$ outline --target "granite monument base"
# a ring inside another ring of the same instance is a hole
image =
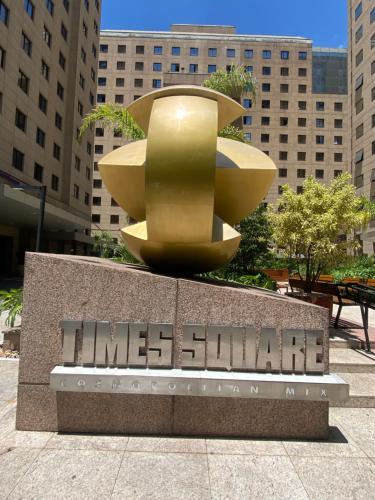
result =
[[[63,365],[62,331],[59,326],[62,319],[79,320],[142,322],[149,324],[169,323],[173,325],[173,339],[172,368],[180,369],[182,365],[183,325],[253,325],[258,332],[263,325],[275,327],[281,344],[280,332],[284,329],[318,330],[323,332],[321,361],[324,373],[328,375],[328,310],[266,291],[156,274],[135,266],[127,266],[96,258],[31,253],[26,256],[17,415],[16,427],[20,430],[141,434],[223,436],[324,439],[328,437],[328,400],[281,399],[166,395],[154,394],[125,394],[56,391],[50,387],[50,377],[54,367]],[[78,363],[83,342],[78,336],[75,347]]]

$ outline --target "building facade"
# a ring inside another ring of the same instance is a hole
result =
[[[374,81],[375,67],[375,7],[374,2],[366,1],[348,0],[348,22],[349,29],[348,38],[349,50],[348,71],[351,138],[350,147],[351,171],[358,194],[365,194],[371,201],[375,202],[375,85]],[[360,236],[363,243],[363,253],[373,254],[375,249],[375,221],[371,221],[368,227]]]
[[[91,242],[89,235],[91,215],[92,172],[94,141],[93,132],[89,131],[82,142],[78,141],[78,132],[82,118],[95,105],[98,57],[99,50],[100,0],[0,0],[0,249],[0,275],[14,272],[17,264],[22,265],[24,250],[35,250],[35,237],[39,211],[39,202],[36,186],[46,186],[46,201],[42,250],[69,253],[86,253]]]
[[[272,202],[276,200],[281,191],[281,186],[287,183],[300,190],[304,179],[310,174],[325,183],[349,168],[348,157],[347,51],[343,49],[330,49],[314,48],[310,39],[299,37],[289,37],[246,35],[237,35],[233,26],[217,26],[172,25],[170,32],[102,31],[100,36],[97,103],[115,103],[126,106],[139,97],[155,89],[170,85],[183,84],[200,85],[212,72],[234,65],[244,65],[258,80],[257,98],[254,102],[249,95],[244,94],[242,100],[245,111],[242,118],[245,137],[256,147],[262,150],[272,158],[278,167],[278,173],[265,201]],[[95,157],[93,187],[92,229],[110,231],[115,239],[119,239],[119,230],[129,223],[127,216],[111,197],[102,183],[96,164],[101,156],[124,144],[124,140],[111,130],[106,130],[97,125],[95,132]]]

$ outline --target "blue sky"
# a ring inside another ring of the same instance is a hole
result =
[[[346,0],[239,0],[235,1],[225,0],[102,0],[102,29],[168,30],[171,23],[214,24],[227,24],[237,26],[237,32],[241,34],[264,34],[298,36],[304,36],[312,38],[315,46],[336,47],[347,47],[347,29]]]

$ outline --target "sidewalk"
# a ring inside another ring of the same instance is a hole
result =
[[[331,432],[329,442],[207,439],[127,436],[74,435],[42,432],[29,432],[15,431],[16,389],[18,369],[18,360],[0,360],[0,499],[141,499],[248,499],[375,499],[375,408],[331,408],[330,413]]]

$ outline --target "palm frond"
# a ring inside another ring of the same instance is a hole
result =
[[[256,97],[257,81],[251,72],[248,72],[244,66],[231,65],[229,72],[224,69],[220,69],[216,72],[211,74],[202,84],[202,86],[218,91],[234,99],[239,99],[244,92],[249,93],[254,101]]]

